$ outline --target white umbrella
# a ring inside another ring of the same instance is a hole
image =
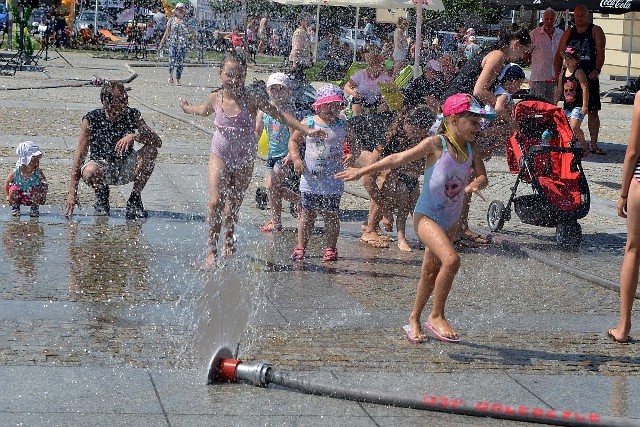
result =
[[[130,21],[134,20],[136,12],[137,7],[133,7],[123,11],[123,12],[119,14],[116,20],[116,22],[120,24],[129,22]]]
[[[416,13],[416,65],[419,59],[421,36],[422,14],[423,9],[439,11],[444,10],[443,0],[346,0],[274,0],[280,4],[303,5],[317,5],[316,17],[319,16],[319,8],[321,5],[326,6],[341,6],[345,7],[352,6],[356,6],[356,30],[358,27],[359,7],[367,7],[385,9],[417,8]],[[318,40],[319,22],[316,22],[316,40]],[[417,76],[418,67],[416,66],[414,71],[414,76]],[[355,47],[357,48],[357,30],[356,33]]]

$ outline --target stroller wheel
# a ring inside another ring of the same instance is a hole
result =
[[[556,230],[556,242],[559,247],[566,249],[576,249],[580,246],[581,240],[581,225],[577,222],[573,222],[571,223],[558,223]]]
[[[504,205],[501,201],[495,200],[490,203],[487,214],[487,221],[489,229],[493,232],[499,231],[503,228],[506,217],[506,214]]]

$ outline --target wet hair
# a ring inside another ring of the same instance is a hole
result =
[[[235,62],[239,64],[244,68],[246,69],[247,67],[247,63],[246,58],[245,56],[234,51],[228,51],[230,52],[226,52],[221,63],[221,70],[227,62]]]
[[[403,107],[394,121],[391,125],[386,135],[386,140],[390,142],[397,137],[406,137],[403,125],[408,123],[414,126],[418,126],[424,129],[428,129],[432,126],[436,119],[435,114],[427,107],[423,105],[419,106],[414,106],[408,105]]]
[[[508,29],[501,32],[499,36],[499,40],[495,46],[495,49],[501,49],[504,47],[509,45],[511,41],[515,40],[519,41],[521,45],[526,46],[531,44],[531,37],[529,32],[525,29],[516,24]]]
[[[110,104],[113,102],[114,96],[114,91],[117,90],[122,93],[126,93],[125,87],[123,83],[118,81],[110,81],[108,80],[103,83],[100,94],[100,99],[103,104],[105,103]]]

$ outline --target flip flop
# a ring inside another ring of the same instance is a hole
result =
[[[606,155],[606,152],[600,148],[598,147],[595,148],[590,150],[590,151],[592,154],[601,155]]]
[[[410,325],[404,325],[402,329],[407,337],[408,341],[413,344],[418,344],[426,342],[426,338],[417,339],[412,336],[411,329]]]
[[[360,241],[369,245],[375,248],[388,248],[389,246],[389,242],[384,240],[378,239],[371,239],[361,238]]]
[[[460,238],[460,240],[462,240],[475,243],[479,245],[487,245],[491,244],[491,242],[490,238],[482,236],[469,230],[466,230]]]
[[[612,332],[612,330],[615,328],[612,328],[607,331],[607,333],[608,337],[612,339],[615,343],[620,344],[629,344],[630,338],[631,337],[627,337],[627,339],[623,341],[618,340]]]
[[[425,322],[424,325],[425,329],[426,329],[430,332],[432,336],[438,340],[443,342],[454,343],[458,343],[462,340],[459,338],[452,338],[446,337],[442,335],[433,327],[427,322]]]

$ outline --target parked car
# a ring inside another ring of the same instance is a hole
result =
[[[91,10],[85,10],[78,15],[74,21],[74,26],[76,30],[84,29],[92,27],[95,25],[95,11]],[[113,25],[108,16],[105,12],[98,11],[97,20],[97,30],[104,29],[111,31],[113,29]]]
[[[6,4],[1,3],[0,4],[0,29],[4,30],[4,27],[5,29],[7,25],[8,15],[7,9],[5,5]]]
[[[361,49],[365,43],[363,29],[359,28],[357,29],[354,28],[340,27],[341,33],[339,40],[342,43],[348,43],[353,50],[356,45],[356,31],[357,33],[357,50]],[[369,42],[381,48],[382,42],[378,37],[375,37]]]

